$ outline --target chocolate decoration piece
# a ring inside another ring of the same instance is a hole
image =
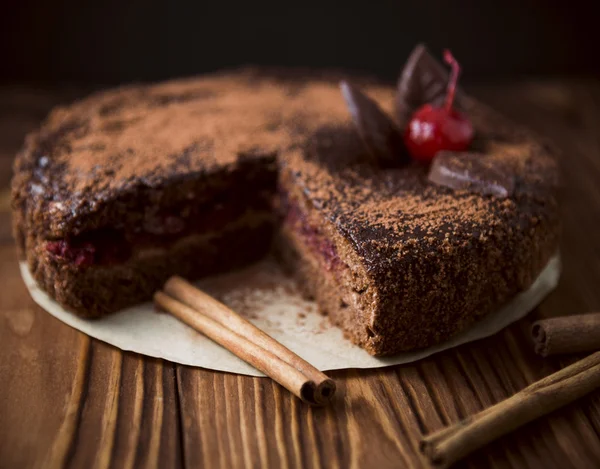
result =
[[[340,88],[358,132],[368,152],[376,164],[382,166],[396,166],[402,163],[408,163],[410,160],[402,139],[402,135],[392,120],[379,106],[376,102],[346,81],[340,81]]]
[[[455,189],[464,189],[473,192],[503,198],[509,197],[514,193],[515,183],[514,171],[504,167],[497,161],[492,160],[484,154],[478,153],[459,153],[447,151],[442,151],[437,154],[432,162],[428,176],[428,180],[435,184]]]
[[[412,52],[399,78],[397,85],[397,93],[395,103],[396,118],[401,130],[405,129],[413,114],[423,104],[430,103],[437,106],[441,106],[445,98],[449,74],[443,65],[432,56],[423,44],[419,44]],[[460,108],[460,102],[464,95],[458,88],[456,94],[456,105]]]

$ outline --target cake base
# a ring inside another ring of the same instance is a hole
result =
[[[557,284],[560,271],[559,257],[554,257],[528,290],[518,295],[502,308],[483,318],[467,330],[436,346],[383,358],[374,357],[344,338],[340,329],[332,325],[328,319],[317,312],[316,304],[304,298],[292,280],[283,273],[275,261],[264,261],[239,271],[217,277],[211,277],[197,283],[203,289],[238,311],[260,328],[320,370],[330,370],[350,368],[375,368],[413,362],[447,349],[494,334],[531,311]],[[261,373],[204,336],[195,332],[168,314],[158,314],[151,303],[145,303],[93,321],[78,317],[61,306],[39,287],[31,275],[25,262],[21,262],[21,273],[34,301],[57,319],[82,332],[121,349],[186,365],[253,376],[263,376]]]
[[[247,265],[264,257],[270,248],[274,226],[273,216],[264,215],[253,220],[252,227],[245,223],[235,224],[219,232],[189,235],[166,247],[149,248],[139,252],[126,263],[82,269],[72,268],[68,265],[58,267],[49,256],[41,256],[28,259],[33,276],[45,290],[68,309],[85,318],[96,318],[148,300],[159,287],[170,277],[177,274],[188,278],[195,279],[224,272]]]

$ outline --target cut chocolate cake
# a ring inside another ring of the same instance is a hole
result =
[[[269,249],[275,224],[271,199],[276,189],[276,154],[284,138],[276,113],[283,90],[269,90],[269,83],[257,81],[250,74],[163,84],[152,87],[126,88],[94,96],[65,109],[57,109],[49,117],[39,132],[28,137],[25,147],[16,160],[13,197],[17,243],[38,283],[67,308],[82,316],[96,317],[148,299],[169,276],[176,273],[193,278],[230,269],[260,259]]]
[[[53,111],[38,133],[30,135],[16,161],[13,194],[16,236],[20,252],[38,283],[62,305],[82,316],[97,317],[147,299],[174,273],[192,278],[231,269],[264,256],[275,234],[275,251],[309,294],[351,340],[377,356],[428,346],[446,339],[529,287],[557,249],[559,226],[556,194],[558,163],[546,144],[460,92],[457,104],[472,120],[477,135],[468,153],[440,152],[430,167],[410,162],[390,133],[405,128],[410,112],[423,103],[438,99],[448,75],[422,48],[416,48],[396,90],[374,82],[354,80],[367,95],[345,83],[340,93],[338,76],[291,76],[248,70],[150,86],[125,88],[96,95],[69,107]],[[377,118],[365,121],[361,106]],[[396,115],[395,123],[386,120],[385,115]]]

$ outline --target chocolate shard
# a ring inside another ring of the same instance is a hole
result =
[[[413,113],[423,104],[430,103],[438,106],[442,104],[445,98],[449,75],[445,67],[431,55],[423,44],[419,44],[412,52],[397,82],[397,92],[395,104],[396,119],[401,129],[405,129]],[[457,89],[455,101],[459,108],[464,95],[461,91]]]
[[[441,151],[435,157],[431,165],[428,176],[428,180],[437,185],[455,189],[467,190],[476,193],[494,196],[500,198],[507,198],[514,194],[515,188],[515,180],[514,171],[489,156],[479,153],[463,153],[447,151]]]
[[[367,150],[375,163],[380,166],[395,166],[411,161],[404,145],[402,135],[392,119],[381,109],[377,103],[366,95],[360,90],[346,81],[340,81],[340,88],[358,132]]]

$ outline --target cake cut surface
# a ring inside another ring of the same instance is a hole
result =
[[[67,107],[54,110],[38,132],[31,134],[16,160],[13,187],[14,228],[20,255],[25,258],[36,281],[63,306],[84,317],[98,317],[148,299],[173,274],[195,278],[232,269],[262,258],[270,248],[274,235],[276,252],[305,289],[349,338],[377,356],[428,346],[443,341],[527,288],[557,249],[559,226],[556,192],[558,172],[556,158],[545,143],[463,94],[457,97],[461,107],[471,118],[477,132],[472,152],[481,154],[481,161],[511,181],[510,193],[503,197],[477,190],[481,182],[450,187],[428,177],[428,168],[415,163],[376,167],[355,128],[338,85],[340,76],[286,75],[251,69],[148,86],[129,87],[101,93]],[[401,85],[413,94],[399,101],[394,88],[367,80],[352,80],[387,113],[402,116],[408,111],[397,106],[418,106],[430,92],[422,86]],[[451,165],[452,154],[444,164],[465,171],[462,164]],[[444,70],[431,84],[437,89]]]

